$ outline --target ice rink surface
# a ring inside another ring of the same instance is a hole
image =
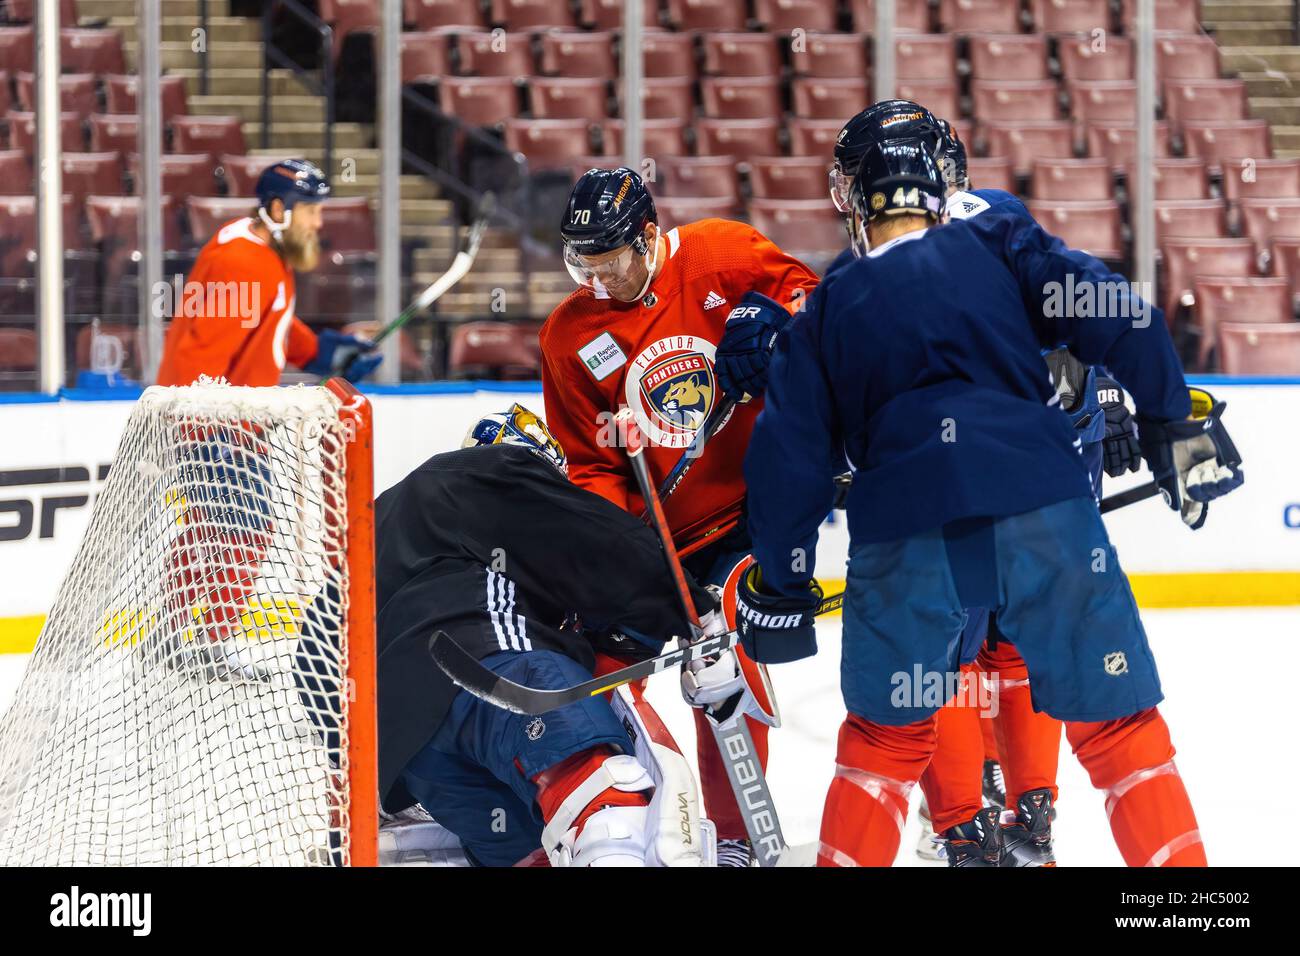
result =
[[[1259,810],[1300,790],[1300,766],[1294,758],[1296,677],[1300,672],[1300,608],[1235,609],[1147,611],[1143,613],[1167,697],[1161,708],[1172,730],[1179,768],[1192,798],[1211,865],[1269,865],[1286,861]],[[845,713],[838,689],[839,619],[818,624],[820,653],[816,658],[771,668],[784,725],[772,733],[769,778],[787,839],[794,844],[816,841],[824,795],[833,771],[836,733]],[[1063,740],[1059,780],[1061,789],[1055,848],[1060,865],[1121,865],[1105,819],[1102,796],[1093,789]],[[653,680],[649,696],[686,753],[694,760],[694,728],[689,711],[679,697],[675,675],[663,674]],[[0,712],[7,708],[28,658],[22,655],[0,655]],[[927,865],[914,854],[920,828],[915,813],[918,788],[897,862],[901,865]]]

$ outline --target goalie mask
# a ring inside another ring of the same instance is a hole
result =
[[[493,414],[483,417],[471,427],[462,444],[462,448],[486,445],[507,444],[528,448],[567,476],[567,458],[563,449],[540,418],[522,405],[515,403],[506,412]]]
[[[640,176],[626,166],[609,170],[593,168],[581,176],[570,194],[560,232],[564,243],[563,257],[567,270],[578,285],[610,296],[619,301],[635,302],[648,292],[657,265],[658,237],[657,215],[652,198]]]

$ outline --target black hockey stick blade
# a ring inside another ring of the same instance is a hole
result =
[[[1104,514],[1159,495],[1161,491],[1160,486],[1153,481],[1109,496],[1100,501],[1099,512]]]

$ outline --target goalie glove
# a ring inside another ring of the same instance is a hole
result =
[[[690,706],[701,707],[721,703],[745,688],[745,681],[735,654],[728,649],[717,654],[691,660],[681,671],[681,682],[683,697]],[[727,626],[721,610],[715,610],[701,618],[702,638],[709,638],[725,633]]]
[[[1185,524],[1194,530],[1200,528],[1206,520],[1209,502],[1234,490],[1244,482],[1240,457],[1220,418],[1227,404],[1216,401],[1211,394],[1199,388],[1189,388],[1193,415],[1185,421],[1158,422],[1138,416],[1139,440],[1143,455],[1168,505],[1180,513]]]

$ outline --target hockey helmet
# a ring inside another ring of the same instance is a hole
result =
[[[954,126],[946,119],[938,119],[941,134],[940,150],[943,161],[940,169],[949,188],[964,191],[970,189],[970,183],[966,150]]]
[[[581,286],[594,289],[628,275],[636,256],[644,259],[647,273],[641,293],[626,298],[631,302],[644,295],[653,273],[653,251],[646,239],[647,226],[658,221],[652,197],[640,176],[627,166],[612,169],[591,168],[579,178],[569,197],[560,231],[564,244],[564,260],[571,277]]]
[[[256,185],[255,192],[259,205],[258,216],[278,241],[283,231],[290,225],[293,207],[300,202],[321,202],[330,197],[331,188],[323,171],[312,163],[299,159],[290,159],[273,164],[261,173]],[[270,206],[274,199],[281,199],[284,208],[283,219],[279,222],[270,217]]]
[[[867,228],[869,223],[881,217],[903,215],[923,215],[936,222],[941,218],[945,204],[946,186],[928,137],[907,136],[884,139],[868,148],[861,160],[850,190],[850,236],[855,253],[861,257],[869,247]]]
[[[462,443],[462,448],[486,445],[508,444],[528,448],[567,476],[567,457],[561,445],[554,437],[540,417],[516,402],[506,412],[487,415],[480,419],[471,427]]]
[[[831,200],[841,213],[849,213],[849,192],[860,163],[868,148],[881,141],[883,136],[896,137],[914,135],[930,139],[937,149],[942,135],[940,123],[926,108],[914,102],[900,99],[891,99],[875,103],[857,114],[846,123],[838,135],[834,149],[834,162],[829,173]]]

